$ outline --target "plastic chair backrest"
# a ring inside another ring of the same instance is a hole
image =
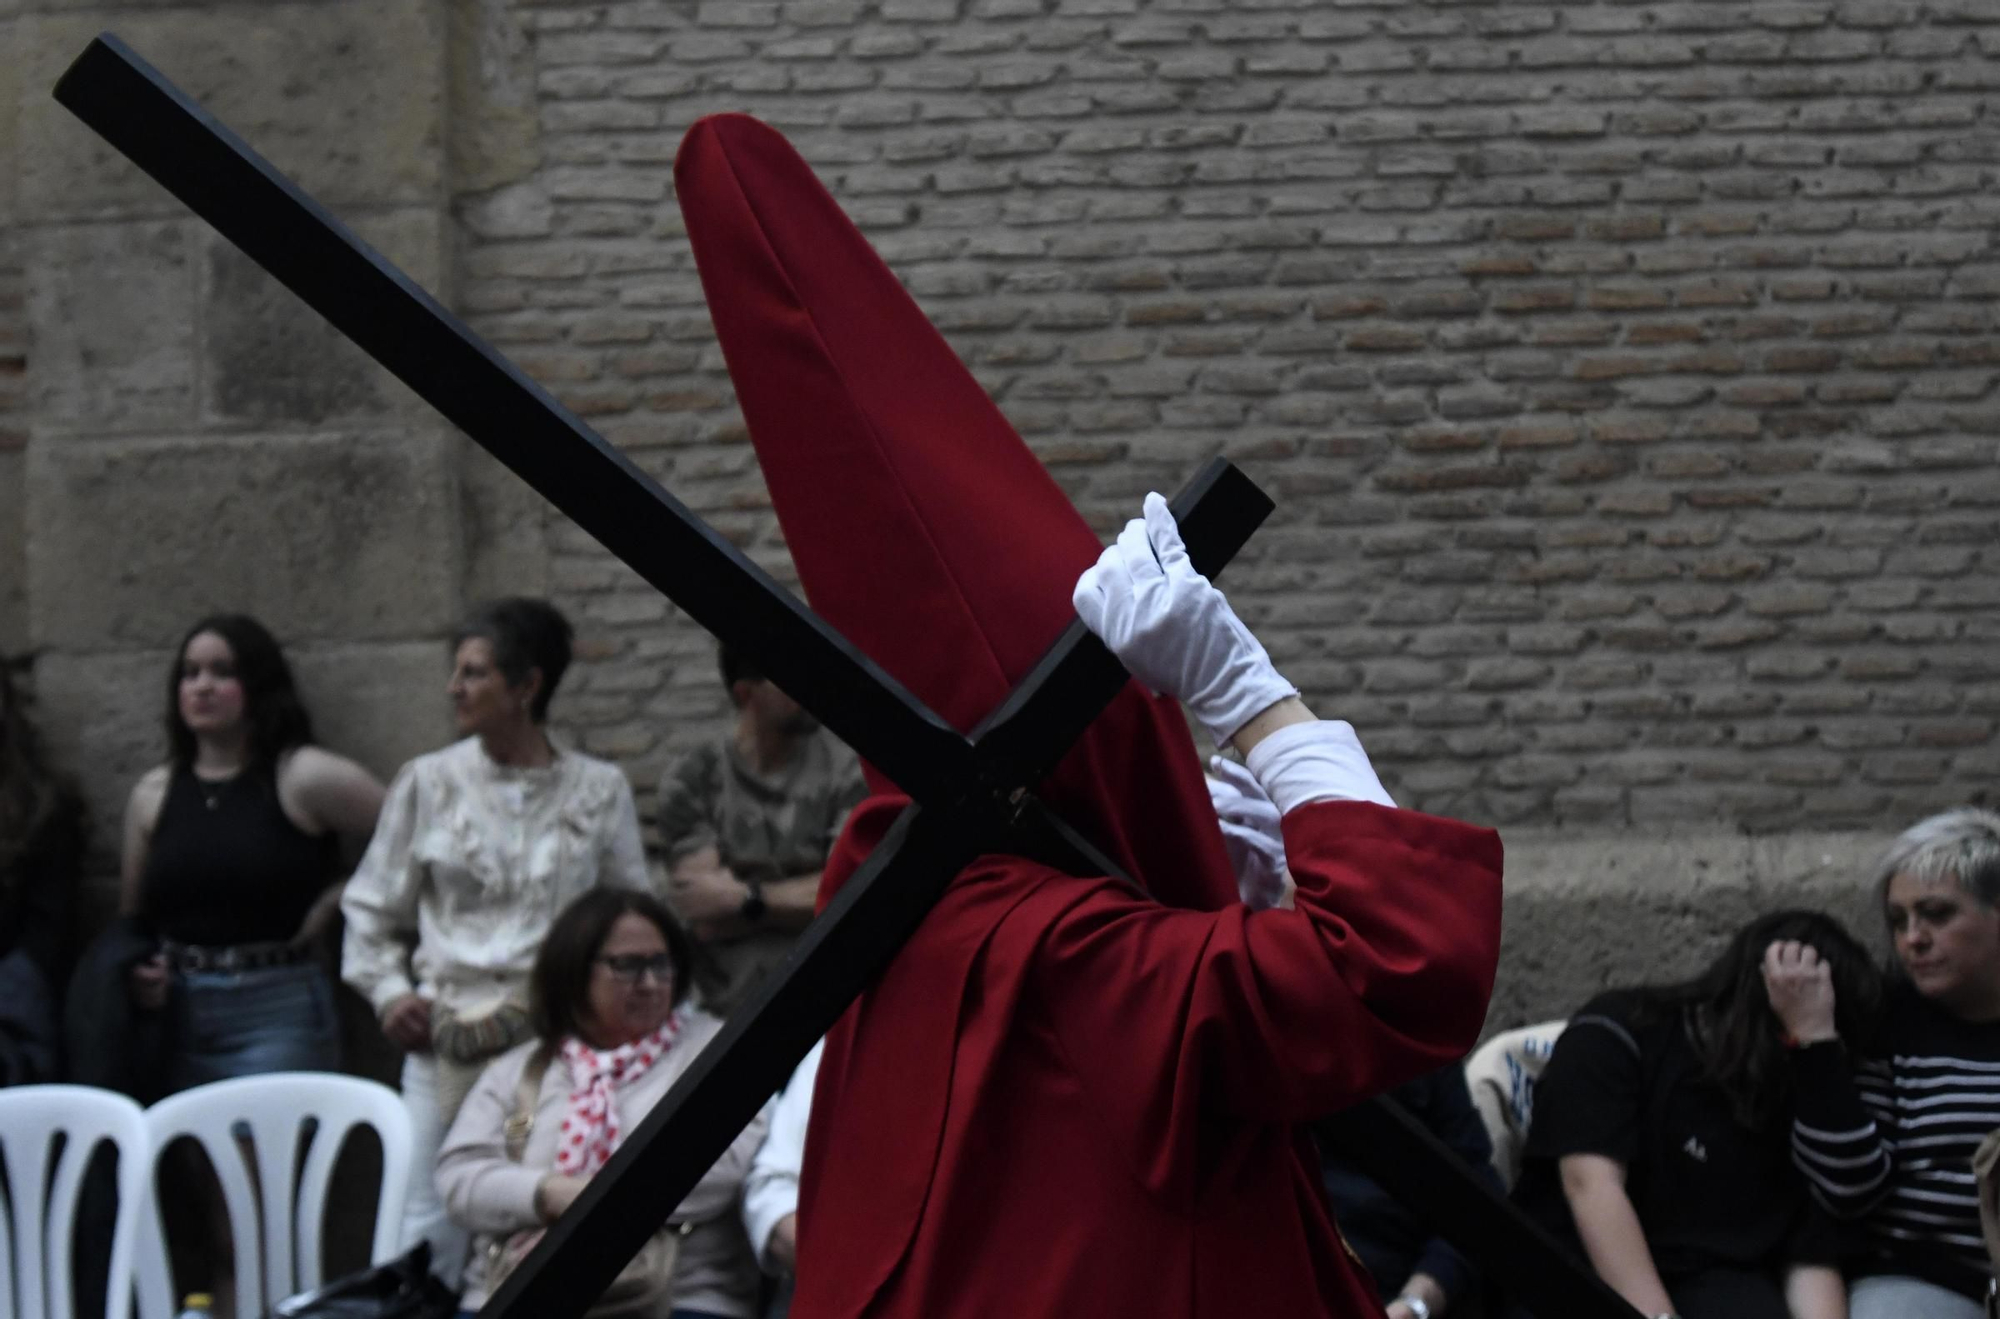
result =
[[[0,1223],[0,1319],[75,1319],[71,1266],[75,1220],[86,1174],[96,1150],[107,1140],[117,1149],[117,1204],[109,1260],[106,1319],[127,1319],[131,1305],[130,1279],[146,1183],[153,1162],[144,1112],[130,1098],[110,1091],[67,1084],[0,1088],[0,1156],[5,1158],[0,1190],[5,1196],[8,1223]],[[65,1138],[59,1155],[54,1148],[58,1136]]]
[[[413,1135],[408,1114],[398,1093],[372,1081],[331,1072],[283,1072],[223,1080],[175,1094],[144,1111],[156,1152],[184,1136],[197,1140],[207,1155],[219,1182],[233,1237],[239,1312],[259,1313],[287,1297],[322,1285],[320,1247],[329,1187],[341,1147],[355,1126],[372,1126],[380,1142],[383,1160],[370,1262],[382,1263],[399,1253],[402,1215],[412,1160]],[[168,1270],[156,1195],[147,1221],[157,1250],[148,1250],[138,1278],[141,1319],[173,1315],[173,1286]],[[241,1141],[248,1139],[255,1180]],[[262,1296],[261,1306],[245,1300]]]
[[[1469,1057],[1464,1068],[1469,1092],[1486,1128],[1493,1147],[1493,1163],[1505,1186],[1511,1188],[1518,1178],[1523,1150],[1532,1117],[1535,1086],[1567,1021],[1554,1020],[1506,1032],[1492,1037]]]

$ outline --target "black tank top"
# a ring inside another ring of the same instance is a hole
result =
[[[220,783],[198,780],[189,767],[175,766],[154,828],[142,882],[142,916],[157,935],[175,942],[209,947],[292,939],[317,896],[335,875],[339,847],[334,835],[311,836],[300,830],[282,810],[274,776],[254,766]]]

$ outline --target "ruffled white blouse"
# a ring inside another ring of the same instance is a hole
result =
[[[406,763],[389,789],[371,844],[344,892],[343,978],[379,1010],[412,989],[460,1011],[475,1011],[504,997],[519,998],[536,952],[556,916],[572,899],[594,886],[650,888],[634,799],[628,781],[618,767],[558,745],[555,761],[543,768],[500,766],[473,737]]]

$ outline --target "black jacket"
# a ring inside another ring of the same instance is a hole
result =
[[[58,1038],[53,997],[40,965],[25,949],[18,948],[0,957],[0,1086],[34,1084],[54,1081],[57,1069]]]

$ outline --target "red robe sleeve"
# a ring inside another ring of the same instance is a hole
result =
[[[1201,1144],[1201,1127],[1216,1117],[1293,1125],[1326,1115],[1463,1055],[1482,1025],[1497,963],[1502,851],[1493,831],[1363,802],[1300,806],[1283,820],[1288,862],[1297,886],[1295,910],[1196,912],[1164,907],[1131,890],[1105,883],[1061,888],[1068,905],[1051,920],[1033,963],[1030,988],[1041,997],[1057,1047],[1149,1187],[1163,1193],[1195,1190],[1179,1152]]]

